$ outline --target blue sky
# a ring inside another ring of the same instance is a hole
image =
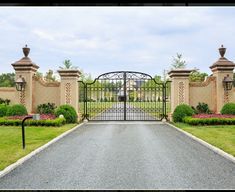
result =
[[[177,52],[182,54],[187,63],[187,68],[191,69],[197,67],[200,71],[211,74],[209,67],[219,58],[218,49],[222,43],[227,48],[226,57],[230,60],[235,61],[235,29],[234,25],[235,17],[235,7],[0,7],[0,73],[13,72],[12,63],[23,57],[22,48],[26,43],[31,49],[30,58],[40,66],[39,71],[44,73],[51,69],[55,71],[62,65],[63,60],[70,59],[74,65],[81,69],[86,73],[90,73],[94,77],[102,73],[119,70],[124,70],[141,71],[153,75],[157,74],[162,75],[164,70],[170,69],[173,58]]]

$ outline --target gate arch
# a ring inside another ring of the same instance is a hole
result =
[[[130,71],[115,71],[102,74],[95,78],[93,82],[87,83],[80,81],[80,87],[83,87],[83,91],[80,92],[84,96],[79,98],[83,103],[83,117],[89,120],[118,121],[159,121],[167,117],[167,113],[169,110],[169,82],[164,82],[158,81],[148,74],[140,72]]]

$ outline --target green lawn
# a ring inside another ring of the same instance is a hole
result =
[[[15,162],[22,157],[26,155],[35,149],[50,141],[51,140],[62,133],[74,127],[77,124],[66,124],[66,125],[59,127],[25,127],[26,137],[26,149],[24,150],[23,151],[22,147],[21,126],[0,126],[0,170],[2,170],[9,165]]]
[[[116,102],[87,102],[87,111],[88,109],[87,113],[89,114],[89,119],[94,117],[99,114],[112,107],[115,103]],[[80,111],[83,115],[84,111],[84,103],[81,103],[80,106]]]
[[[140,108],[144,111],[152,116],[157,118],[158,119],[162,117],[163,111],[163,103],[161,102],[128,102],[129,104],[138,108]],[[167,115],[170,110],[170,104],[168,101],[166,104],[167,110]]]
[[[174,123],[174,125],[178,127],[207,142],[215,146],[232,155],[235,156],[235,125],[226,125],[206,126],[191,126],[187,124],[181,123]]]

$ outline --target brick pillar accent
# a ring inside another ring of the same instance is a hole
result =
[[[32,105],[33,107],[32,101],[33,103],[33,77],[39,67],[39,66],[32,62],[32,60],[28,57],[29,51],[30,53],[30,48],[27,47],[27,44],[23,49],[24,57],[18,61],[17,61],[14,63],[12,65],[15,71],[15,76],[16,80],[18,79],[20,75],[24,78],[26,82],[26,86],[24,91],[21,92],[17,91],[16,92],[16,96],[18,103],[24,104],[27,109],[28,113],[32,113],[33,112]]]
[[[189,77],[190,73],[194,70],[180,69],[173,69],[175,70],[171,70],[168,74],[171,79],[171,114],[172,114],[177,105],[184,103],[185,104],[189,104]]]
[[[74,107],[77,113],[79,112],[79,87],[78,78],[79,78],[81,73],[79,70],[75,69],[61,69],[63,70],[58,70],[58,72],[61,78],[60,91],[60,103],[61,105],[66,104],[68,104]]]
[[[228,91],[225,91],[223,85],[223,80],[227,75],[233,79],[233,70],[235,66],[235,64],[231,61],[224,57],[225,51],[226,53],[226,48],[223,47],[223,44],[219,49],[220,56],[222,56],[209,68],[212,70],[214,78],[215,76],[216,78],[216,95],[213,96],[216,97],[216,113],[220,113],[220,111],[225,103],[231,101],[232,97],[232,90]]]

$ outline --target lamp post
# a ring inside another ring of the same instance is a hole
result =
[[[22,124],[22,146],[24,150],[25,148],[25,129],[24,124],[25,120],[30,119],[36,120],[40,120],[40,115],[38,114],[33,114],[35,115],[30,115],[25,117],[22,121],[21,126]]]
[[[224,76],[223,82],[223,86],[225,91],[228,91],[232,89],[233,85],[233,80],[231,77],[230,78],[228,74],[225,78]]]
[[[15,81],[16,89],[18,91],[24,91],[25,90],[26,82],[24,78],[20,75],[18,79]]]

